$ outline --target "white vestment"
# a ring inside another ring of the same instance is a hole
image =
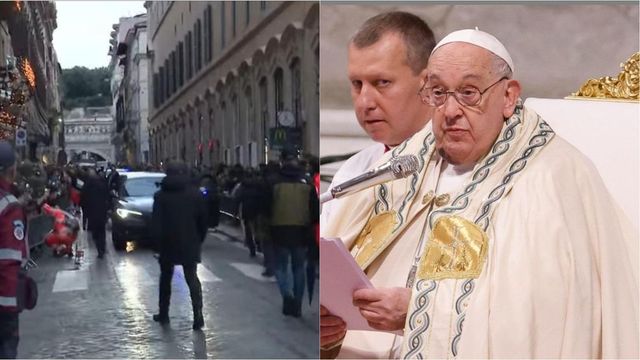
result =
[[[552,131],[533,111],[520,108],[505,125],[491,152],[476,165],[464,186],[452,195],[452,202],[435,207],[433,193],[438,196],[441,160],[434,150],[430,127],[379,159],[378,165],[397,155],[412,153],[422,158],[419,176],[393,182],[350,196],[348,203],[336,203],[331,220],[321,231],[328,237],[341,236],[376,287],[404,286],[413,264],[417,269],[403,338],[384,332],[348,331],[338,357],[365,358],[399,356],[398,340],[402,339],[402,357],[443,358],[541,358],[638,358],[638,234],[612,199],[591,162]],[[392,232],[381,226],[372,230],[366,227],[390,213],[395,220]],[[440,223],[449,224],[448,232],[435,232]],[[458,233],[481,235],[460,241]]]
[[[483,228],[487,237],[484,260],[477,276],[456,276],[456,267],[446,268],[446,264],[461,265],[473,255],[472,245],[465,249],[466,260],[455,254],[452,242],[436,241],[439,245],[430,249],[438,256],[429,256],[423,247],[420,269],[414,286],[404,333],[403,358],[638,358],[638,279],[637,232],[611,197],[592,163],[572,146],[556,135],[532,112],[524,108],[520,126],[510,119],[511,131],[503,131],[499,139],[511,137],[476,165],[472,178],[455,197],[454,203],[433,216],[435,225],[442,218],[458,216]],[[428,241],[438,237],[435,230]]]
[[[325,237],[340,237],[355,256],[354,242],[369,218],[390,209],[403,209],[399,213],[404,216],[393,233],[393,239],[402,237],[402,241],[388,241],[384,247],[379,247],[379,253],[362,260],[366,265],[361,264],[372,283],[376,288],[405,287],[419,239],[418,236],[400,236],[409,233],[417,233],[421,224],[412,221],[426,207],[420,204],[420,185],[428,171],[432,171],[434,167],[428,168],[422,160],[419,174],[394,181],[347,196],[327,203],[332,205],[330,216],[321,228],[321,234]],[[348,331],[342,345],[338,358],[385,358],[398,356],[402,342],[402,337],[386,332],[360,331]],[[382,165],[395,156],[422,152],[431,154],[434,140],[429,122],[422,130],[403,143],[384,154],[382,145],[376,150],[370,150],[379,158],[367,157],[374,160],[364,170],[360,164],[358,173],[341,180],[346,180],[374,167]],[[354,163],[361,164],[363,159],[352,158]],[[339,183],[334,177],[334,182]]]

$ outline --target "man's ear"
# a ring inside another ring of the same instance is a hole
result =
[[[426,84],[428,79],[427,78],[428,74],[426,66],[419,74],[420,82],[420,91]]]
[[[520,97],[521,92],[521,88],[520,84],[517,80],[509,79],[507,82],[507,86],[504,94],[505,100],[503,110],[503,117],[508,118],[512,116],[514,112],[517,102]]]

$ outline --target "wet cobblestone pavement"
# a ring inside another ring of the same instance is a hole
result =
[[[306,296],[301,320],[281,315],[281,299],[274,278],[261,277],[260,258],[249,259],[247,249],[224,234],[233,233],[233,229],[226,229],[224,233],[210,233],[205,241],[199,273],[203,291],[205,327],[202,331],[192,331],[192,315],[189,294],[181,269],[176,267],[173,282],[169,325],[164,327],[152,321],[152,316],[157,310],[159,267],[151,251],[138,248],[131,252],[115,252],[109,243],[107,257],[98,261],[93,245],[85,246],[85,260],[78,270],[74,270],[74,259],[54,258],[45,250],[38,261],[39,267],[30,273],[38,283],[40,295],[37,307],[32,311],[22,312],[20,319],[20,333],[19,358],[318,358],[318,317],[317,286],[314,302],[309,306]]]

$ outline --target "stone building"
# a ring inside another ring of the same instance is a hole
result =
[[[146,14],[141,14],[131,17],[121,17],[118,24],[114,24],[110,42],[109,54],[111,58],[109,65],[111,73],[112,115],[115,120],[112,135],[112,142],[115,147],[114,162],[125,162],[131,165],[148,162],[149,158],[148,133],[147,123],[148,119],[148,77],[147,40],[146,33],[147,21]]]
[[[57,15],[55,3],[50,1],[0,1],[0,92],[0,132],[2,137],[14,140],[17,129],[25,129],[27,134],[26,141],[23,146],[18,142],[18,150],[22,157],[33,161],[40,160],[54,162],[63,145],[61,114],[61,92],[59,86],[59,81],[62,72],[52,43],[53,32],[57,27]],[[18,100],[15,96],[18,92],[14,86],[19,82],[27,87]]]
[[[114,121],[112,116],[110,107],[89,107],[85,108],[76,108],[70,111],[65,111],[64,118],[64,132],[67,156],[70,161],[76,162],[83,159],[97,161],[104,161],[113,162],[115,155],[114,147],[111,143],[111,135]]]
[[[254,167],[271,159],[277,160],[283,150],[318,155],[318,126],[319,6],[317,2],[249,1],[177,2],[147,2],[149,49],[151,54],[150,81],[150,116],[149,120],[151,160],[156,163],[170,159],[182,159],[191,165],[238,164]]]

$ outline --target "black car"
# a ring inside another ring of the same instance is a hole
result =
[[[115,249],[120,250],[125,249],[128,241],[135,241],[147,245],[154,245],[151,236],[151,219],[154,195],[160,188],[160,184],[165,175],[164,173],[142,172],[126,172],[120,174],[120,182],[114,203],[111,216],[112,228],[112,238]]]

